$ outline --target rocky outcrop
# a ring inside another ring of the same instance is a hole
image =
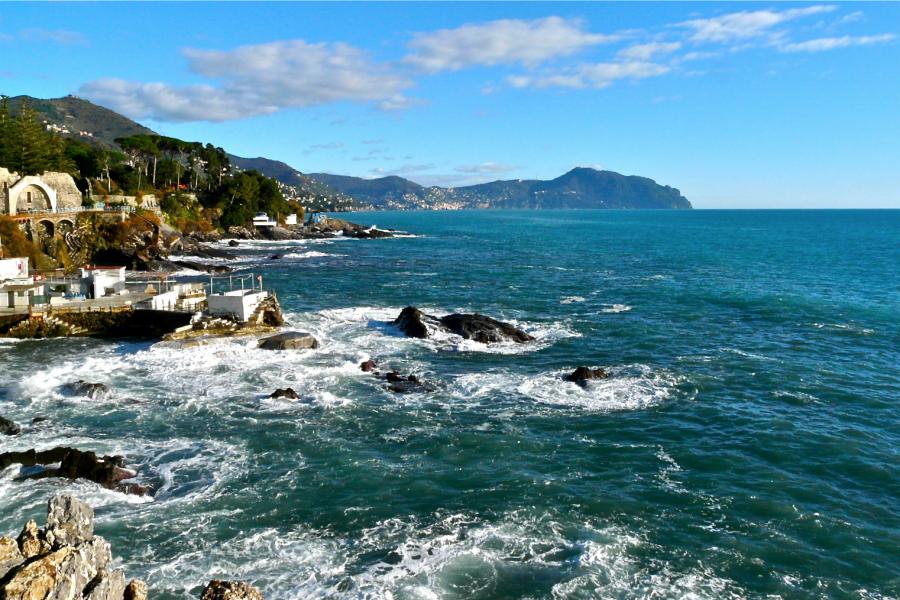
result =
[[[564,377],[565,380],[571,382],[583,385],[589,380],[606,378],[610,375],[601,368],[592,369],[585,366],[579,366],[570,374]]]
[[[108,488],[134,494],[143,495],[150,491],[138,483],[125,481],[136,476],[136,472],[125,467],[124,458],[120,456],[107,456],[99,457],[93,452],[64,447],[58,447],[53,449],[43,451],[29,450],[22,452],[8,452],[0,453],[0,471],[13,464],[20,464],[27,467],[44,466],[43,470],[19,476],[19,479],[38,479],[56,477],[72,479],[87,479]]]
[[[436,390],[436,387],[419,379],[416,375],[403,375],[395,371],[390,371],[383,377],[387,384],[387,388],[391,391],[397,393],[417,393],[432,392]]]
[[[262,349],[279,350],[288,350],[315,349],[319,347],[319,343],[311,334],[304,332],[287,332],[261,339],[259,342],[258,347]]]
[[[204,590],[201,600],[263,600],[263,596],[257,589],[242,581],[232,581],[212,580]]]
[[[370,359],[365,361],[360,364],[360,369],[364,372],[373,372],[377,368],[377,364],[374,360]]]
[[[13,421],[1,416],[0,417],[0,434],[10,436],[19,434],[21,430],[20,426]]]
[[[112,390],[108,385],[101,383],[94,383],[81,380],[69,383],[62,386],[62,391],[68,395],[79,396],[84,396],[92,399],[99,400],[108,399],[112,394]]]
[[[397,327],[408,337],[425,338],[430,337],[432,329],[455,334],[464,338],[487,344],[502,342],[522,343],[535,340],[532,336],[510,324],[479,314],[471,314],[455,313],[439,318],[424,313],[415,307],[409,306],[402,310],[393,323]]]
[[[276,390],[271,394],[270,394],[269,398],[278,399],[283,398],[297,400],[299,396],[296,391],[292,388],[288,387],[289,388],[280,388]]]
[[[71,496],[57,496],[49,501],[46,528],[38,529],[34,520],[27,523],[18,541],[8,537],[0,538],[0,599],[9,600],[125,600],[126,589],[143,589],[146,600],[146,583],[134,580],[126,586],[124,572],[110,567],[112,559],[110,545],[102,538],[93,534],[94,511],[91,507]]]

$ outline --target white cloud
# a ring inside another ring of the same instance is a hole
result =
[[[378,168],[371,169],[369,173],[369,178],[379,178],[391,176],[400,176],[406,178],[411,174],[425,172],[434,169],[435,165],[431,163],[423,163],[419,164],[413,163],[408,163],[392,169]]]
[[[588,47],[617,40],[618,36],[591,33],[585,30],[583,21],[552,16],[534,20],[505,19],[424,33],[416,34],[409,44],[412,52],[402,60],[428,73],[460,69],[472,66],[489,66],[520,63],[531,67],[551,59],[570,55]]]
[[[648,43],[640,44],[630,46],[618,52],[618,57],[625,59],[641,61],[647,61],[657,56],[666,55],[670,54],[681,48],[682,44],[679,42],[652,42]]]
[[[456,166],[455,171],[460,173],[475,174],[493,174],[504,173],[517,170],[519,168],[512,165],[488,161],[478,164]]]
[[[61,29],[29,28],[20,31],[18,35],[19,39],[29,42],[38,43],[52,43],[60,45],[84,45],[88,43],[87,37],[80,32]]]
[[[671,70],[669,66],[643,61],[626,61],[622,62],[610,62],[579,65],[571,69],[559,73],[534,76],[525,75],[511,76],[506,80],[514,87],[519,88],[534,87],[538,88],[561,87],[580,89],[590,88],[597,89],[602,89],[620,80],[636,80],[663,75]]]
[[[778,48],[784,52],[818,52],[853,46],[862,46],[888,42],[897,38],[894,34],[879,34],[881,35],[863,36],[850,36],[818,38],[801,42],[783,44]]]
[[[97,80],[81,87],[81,94],[135,118],[147,118],[164,121],[224,121],[255,115],[272,113],[285,108],[314,106],[343,101],[374,103],[385,110],[409,106],[410,101],[401,93],[413,83],[386,65],[372,61],[364,51],[346,44],[308,43],[301,39],[240,47],[230,51],[184,50],[190,71],[214,81],[215,85],[174,86],[162,83],[143,83],[111,79]]]
[[[704,19],[693,19],[676,24],[693,31],[689,38],[692,42],[712,42],[723,43],[735,41],[744,41],[767,34],[772,28],[788,21],[816,14],[830,12],[836,9],[836,5],[816,5],[807,7],[778,11],[772,10],[742,11]]]

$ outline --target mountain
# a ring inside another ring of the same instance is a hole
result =
[[[375,208],[411,209],[418,208],[534,208],[557,209],[690,209],[692,204],[674,187],[660,185],[648,178],[586,168],[576,168],[552,180],[506,180],[455,188],[425,187],[397,176],[371,179],[316,173],[308,175]]]
[[[57,131],[103,148],[116,149],[115,138],[139,134],[155,135],[154,131],[116,112],[72,95],[53,99],[41,99],[28,96],[18,96],[9,98],[10,111],[13,115],[17,114],[23,102],[27,102],[29,106],[40,114],[43,121]]]

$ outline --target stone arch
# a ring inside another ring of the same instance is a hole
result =
[[[26,176],[10,187],[8,191],[9,199],[9,215],[15,215],[24,206],[29,192],[33,194],[38,190],[43,194],[45,201],[44,207],[50,212],[57,212],[57,193],[37,176]]]
[[[75,226],[73,219],[63,218],[58,220],[57,227],[57,231],[59,234],[64,235],[74,230]]]
[[[52,220],[46,219],[42,219],[37,222],[36,227],[36,231],[38,235],[42,237],[53,238],[56,232],[56,226]]]

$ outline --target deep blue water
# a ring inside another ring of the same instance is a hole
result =
[[[265,352],[243,337],[190,348],[74,339],[0,344],[0,413],[27,424],[35,414],[51,417],[18,437],[0,439],[0,451],[67,444],[126,456],[157,491],[149,502],[77,482],[14,482],[15,466],[0,476],[0,533],[13,533],[28,517],[40,517],[47,497],[68,488],[97,505],[99,527],[129,575],[147,578],[156,599],[194,597],[210,577],[248,578],[271,598],[879,598],[900,596],[900,211],[485,211],[357,214],[351,219],[410,231],[416,237],[293,244],[243,244],[239,266],[276,290],[293,328],[314,332],[323,346],[312,353]],[[387,323],[409,303],[439,315],[464,309],[515,322],[538,338],[525,346],[486,347],[453,339],[406,340]],[[383,366],[417,374],[439,388],[430,394],[394,395],[356,365],[371,356]],[[117,393],[106,402],[64,397],[57,386],[79,378],[110,383]],[[560,378],[580,364],[606,368],[613,376],[583,389]],[[302,401],[270,400],[265,395],[288,384],[302,394]]]

